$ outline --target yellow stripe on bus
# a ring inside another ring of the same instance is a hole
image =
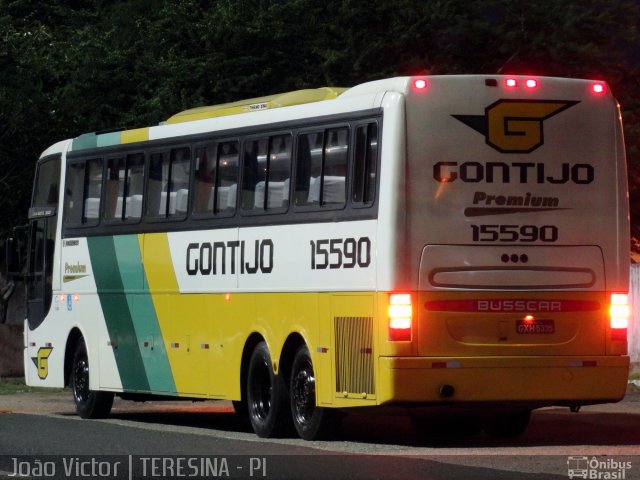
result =
[[[186,297],[180,296],[166,233],[139,235],[144,261],[145,272],[149,288],[162,334],[163,345],[166,350],[177,391],[182,395],[207,395],[209,384],[207,370],[207,363],[202,345],[192,343],[191,335],[200,329],[208,327],[207,315],[211,310],[206,304],[209,297],[194,295]]]
[[[136,129],[128,130],[121,132],[121,142],[122,144],[139,142],[144,141],[149,141],[149,127],[141,128]]]

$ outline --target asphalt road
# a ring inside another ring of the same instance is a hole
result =
[[[456,439],[424,438],[415,431],[406,417],[353,414],[346,417],[340,437],[330,442],[307,442],[292,438],[267,440],[257,438],[246,421],[234,414],[229,402],[151,402],[144,404],[116,401],[110,419],[89,421],[75,417],[69,393],[0,395],[0,478],[10,477],[15,471],[25,478],[94,478],[102,475],[106,478],[239,478],[295,479],[530,479],[569,478],[569,472],[589,478],[640,479],[640,393],[630,394],[619,404],[585,407],[577,415],[559,407],[535,411],[526,433],[516,440],[496,440],[483,435]]]

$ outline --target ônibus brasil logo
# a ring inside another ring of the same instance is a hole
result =
[[[455,118],[485,136],[487,144],[501,153],[529,153],[541,146],[544,142],[543,122],[553,116],[575,105],[579,101],[543,100],[513,100],[501,99],[485,108],[485,115],[451,115]]]

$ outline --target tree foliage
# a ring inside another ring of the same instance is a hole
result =
[[[6,236],[8,228],[25,222],[35,159],[50,143],[89,131],[155,124],[182,109],[301,88],[329,85],[347,86],[387,76],[422,73],[520,73],[602,79],[609,82],[624,108],[633,207],[640,205],[640,32],[640,2],[636,0],[583,0],[523,2],[512,0],[324,0],[173,0],[89,0],[4,0],[0,5],[0,192],[5,212],[0,219],[0,236]],[[634,208],[634,224],[640,223],[640,213]]]

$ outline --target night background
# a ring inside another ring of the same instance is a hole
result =
[[[72,1],[0,0],[0,194],[3,210],[0,220],[0,245],[12,226],[25,224],[35,162],[40,153],[52,143],[93,131],[154,125],[184,109],[299,89],[326,86],[347,87],[384,77],[418,74],[526,74],[607,80],[621,105],[625,127],[632,220],[632,246],[640,250],[640,0],[523,1],[519,0],[326,0],[283,0]]]

